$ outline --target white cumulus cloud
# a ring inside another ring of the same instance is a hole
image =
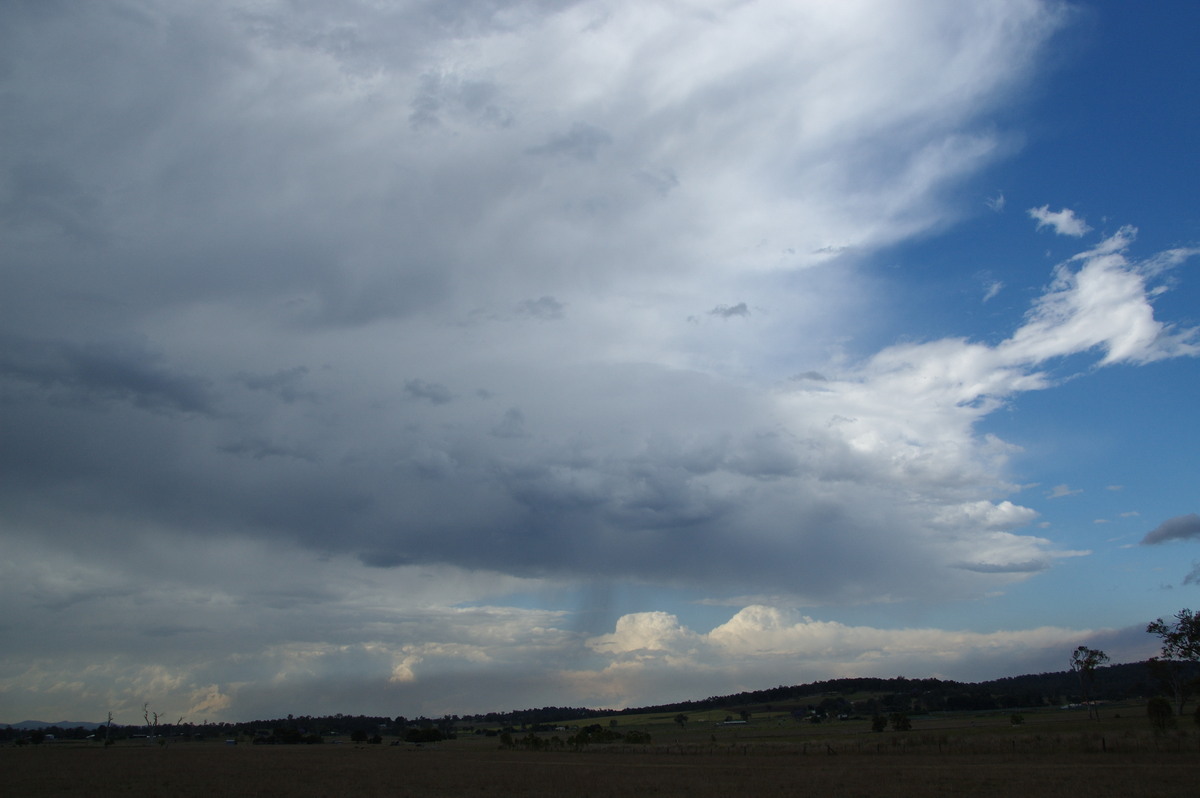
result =
[[[1038,222],[1037,228],[1051,227],[1056,234],[1074,237],[1081,237],[1092,229],[1068,207],[1056,212],[1050,211],[1049,205],[1029,209],[1028,214]]]

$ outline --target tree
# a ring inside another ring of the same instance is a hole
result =
[[[152,713],[149,709],[150,703],[145,703],[143,707],[143,713],[148,734],[149,740],[157,740],[159,744],[165,746],[166,740],[160,736],[159,729],[160,713],[156,711]]]
[[[1072,654],[1070,662],[1071,670],[1078,674],[1083,701],[1088,707],[1089,717],[1099,721],[1099,715],[1098,708],[1094,706],[1091,700],[1091,688],[1094,681],[1096,668],[1109,660],[1108,655],[1101,650],[1079,645]]]
[[[1156,735],[1161,735],[1175,726],[1175,720],[1172,707],[1168,700],[1159,695],[1150,699],[1147,704],[1147,716]]]
[[[1200,662],[1200,613],[1193,613],[1190,609],[1184,608],[1175,614],[1176,623],[1168,624],[1160,618],[1148,625],[1147,631],[1162,637],[1162,655],[1166,658],[1179,660]]]
[[[1161,656],[1150,659],[1151,667],[1158,677],[1168,685],[1174,695],[1178,714],[1182,716],[1192,681],[1187,676],[1185,662],[1200,663],[1200,613],[1194,613],[1185,607],[1175,614],[1175,623],[1168,623],[1159,618],[1147,625],[1147,632],[1161,637]]]
[[[404,736],[404,741],[412,743],[428,743],[439,742],[445,739],[449,739],[439,729],[433,728],[425,728],[423,729],[409,729]]]
[[[892,712],[889,718],[893,731],[908,731],[912,729],[912,724],[911,720],[906,713],[900,712]]]
[[[887,726],[888,720],[883,714],[875,714],[872,718],[872,731],[878,733],[883,732]]]
[[[685,728],[689,718],[686,714],[680,713],[674,717],[674,721],[679,725],[681,729]]]

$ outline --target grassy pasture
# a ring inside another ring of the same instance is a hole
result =
[[[914,716],[913,731],[872,733],[866,720],[808,725],[784,716],[755,715],[748,726],[714,727],[728,712],[703,721],[693,716],[682,730],[669,715],[618,718],[617,731],[648,730],[655,739],[650,746],[595,745],[582,752],[501,750],[496,737],[472,736],[423,747],[401,745],[227,746],[219,742],[177,742],[165,748],[129,740],[105,749],[93,743],[58,743],[0,749],[0,789],[5,795],[38,796],[354,796],[663,796],[797,795],[812,792],[842,796],[1054,796],[1084,791],[1091,798],[1114,796],[1194,796],[1200,784],[1200,734],[1188,725],[1160,738],[1150,733],[1142,706],[1106,707],[1102,723],[1089,722],[1083,712],[1051,710],[1024,713],[1025,723],[1013,727],[1007,713]]]

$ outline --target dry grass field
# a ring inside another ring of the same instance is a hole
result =
[[[1075,715],[1033,714],[1021,726],[1011,726],[1006,716],[915,718],[913,731],[872,733],[863,721],[814,726],[765,717],[735,731],[691,721],[684,730],[663,718],[642,718],[642,727],[654,731],[653,746],[591,746],[585,752],[501,750],[496,739],[475,736],[424,747],[379,745],[227,746],[218,742],[179,742],[163,748],[129,740],[106,749],[94,744],[57,743],[0,749],[0,791],[11,796],[356,796],[608,796],[746,796],[819,794],[840,796],[1055,796],[1082,793],[1094,798],[1125,796],[1194,796],[1200,793],[1200,737],[1194,729],[1157,738],[1148,731],[1144,717],[1110,718],[1097,725]],[[634,727],[622,718],[621,729]]]

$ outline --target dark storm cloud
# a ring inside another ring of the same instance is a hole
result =
[[[661,196],[665,197],[673,190],[680,185],[680,181],[675,171],[669,168],[655,170],[639,170],[635,176],[638,180]]]
[[[451,185],[436,197],[416,203],[378,186],[369,199],[348,184],[378,170],[371,162],[313,156],[313,147],[330,152],[350,124],[336,98],[328,114],[307,114],[290,101],[330,76],[321,63],[351,67],[350,61],[307,61],[299,55],[321,37],[321,14],[296,8],[298,18],[278,29],[279,19],[252,19],[220,3],[209,6],[133,3],[118,15],[97,7],[78,8],[79,20],[38,14],[33,22],[22,19],[26,6],[8,7],[6,31],[20,30],[25,23],[42,25],[37,36],[4,39],[19,65],[2,100],[12,158],[0,157],[0,218],[22,243],[21,264],[8,287],[28,330],[50,320],[23,316],[34,306],[23,299],[70,291],[110,298],[119,295],[129,325],[151,310],[231,297],[262,304],[269,315],[303,325],[348,326],[420,312],[445,295],[444,253],[405,225],[424,226],[419,215],[444,203],[461,204]],[[233,75],[271,72],[275,59],[291,60],[302,69],[269,88],[230,80]],[[25,72],[40,46],[65,54],[55,69],[72,78],[60,81],[55,72]],[[87,35],[64,22],[84,23]]]
[[[737,316],[746,317],[750,316],[750,311],[745,302],[742,302],[732,306],[724,305],[719,305],[708,312],[709,314],[723,318],[729,318]]]
[[[1159,526],[1147,533],[1141,541],[1141,545],[1153,545],[1172,540],[1200,539],[1200,515],[1193,513],[1186,515],[1174,517],[1162,522]]]
[[[250,457],[259,460],[270,457],[277,457],[294,458],[311,461],[315,459],[313,456],[287,447],[277,445],[265,440],[257,439],[247,439],[219,447],[220,451],[231,454]]]
[[[472,80],[455,80],[449,76],[429,74],[422,77],[420,90],[411,105],[410,122],[415,130],[443,127],[443,116],[465,117],[474,123],[489,127],[503,128],[513,124],[512,114],[500,104],[500,94],[497,86],[491,82]]]
[[[412,398],[426,400],[436,405],[446,404],[452,401],[454,397],[452,393],[446,386],[439,383],[433,383],[418,379],[405,380],[404,388],[407,395]]]
[[[1043,571],[1051,566],[1047,561],[1026,561],[1024,562],[1000,563],[964,563],[954,566],[962,569],[979,573],[1003,574],[1022,573],[1035,573]]]
[[[358,559],[363,565],[374,568],[395,568],[413,563],[412,558],[397,552],[368,552],[359,552]]]
[[[492,435],[503,438],[521,438],[529,436],[525,426],[524,414],[517,408],[509,408],[503,418],[491,431]]]
[[[12,166],[6,185],[8,196],[0,201],[0,224],[13,229],[28,228],[58,230],[73,241],[96,240],[103,236],[104,226],[100,220],[101,198],[94,192],[87,190],[57,164],[22,162]]]
[[[213,630],[203,627],[180,625],[164,625],[144,629],[140,633],[150,638],[170,639],[198,633],[209,633]]]
[[[60,593],[52,597],[44,598],[36,602],[40,606],[55,611],[61,611],[85,603],[101,603],[114,599],[123,598],[135,595],[137,591],[131,587],[74,587],[68,591]]]
[[[304,414],[302,426],[281,426],[290,416],[311,406],[275,396],[300,371],[286,368],[261,379],[236,378],[256,395],[273,399],[278,436],[267,436],[246,410],[148,433],[136,415],[103,429],[81,416],[72,424],[60,416],[55,437],[15,435],[8,455],[21,459],[28,474],[33,462],[45,461],[42,478],[52,484],[72,473],[86,473],[96,492],[62,502],[59,511],[84,513],[99,507],[137,521],[171,525],[183,536],[217,528],[321,551],[347,553],[376,568],[447,562],[529,576],[587,574],[600,578],[669,579],[733,590],[747,572],[765,589],[864,598],[869,590],[904,592],[911,589],[912,575],[939,565],[903,544],[908,530],[921,522],[902,508],[877,516],[872,507],[887,506],[891,489],[869,486],[870,471],[860,466],[856,483],[827,482],[829,464],[819,474],[803,453],[816,445],[777,430],[728,424],[728,418],[755,418],[751,397],[700,375],[681,376],[669,370],[640,367],[587,370],[555,387],[554,405],[540,404],[536,437],[531,436],[526,407],[477,418],[440,383],[408,379],[403,386],[417,415],[389,427],[385,408],[355,419]],[[45,429],[47,409],[16,405],[10,413],[26,431]],[[849,561],[862,573],[874,573],[886,562],[894,578],[853,579],[829,563]],[[601,435],[566,434],[583,406]],[[413,424],[421,413],[452,413],[445,427]],[[334,421],[344,430],[337,449],[323,442]],[[839,497],[843,492],[872,497],[855,505]],[[88,447],[73,443],[76,430],[87,430]],[[885,527],[896,534],[884,537],[865,531]]]
[[[522,315],[544,320],[557,320],[563,318],[564,305],[552,296],[543,296],[535,300],[523,300],[517,307],[517,312]]]
[[[560,155],[582,161],[594,161],[601,148],[611,144],[613,140],[611,135],[603,129],[580,121],[573,125],[568,132],[555,136],[544,144],[528,149],[529,153],[537,155]]]
[[[12,381],[36,387],[48,398],[85,404],[99,402],[123,401],[155,411],[211,414],[215,412],[209,383],[205,379],[184,373],[178,373],[163,365],[164,357],[140,347],[115,344],[76,344],[67,342],[30,340],[14,336],[2,336],[0,340],[0,374]]]
[[[234,378],[250,390],[268,392],[278,397],[287,404],[302,400],[313,400],[317,398],[315,392],[304,390],[301,386],[310,370],[302,365],[268,374],[260,374],[239,373]]]

